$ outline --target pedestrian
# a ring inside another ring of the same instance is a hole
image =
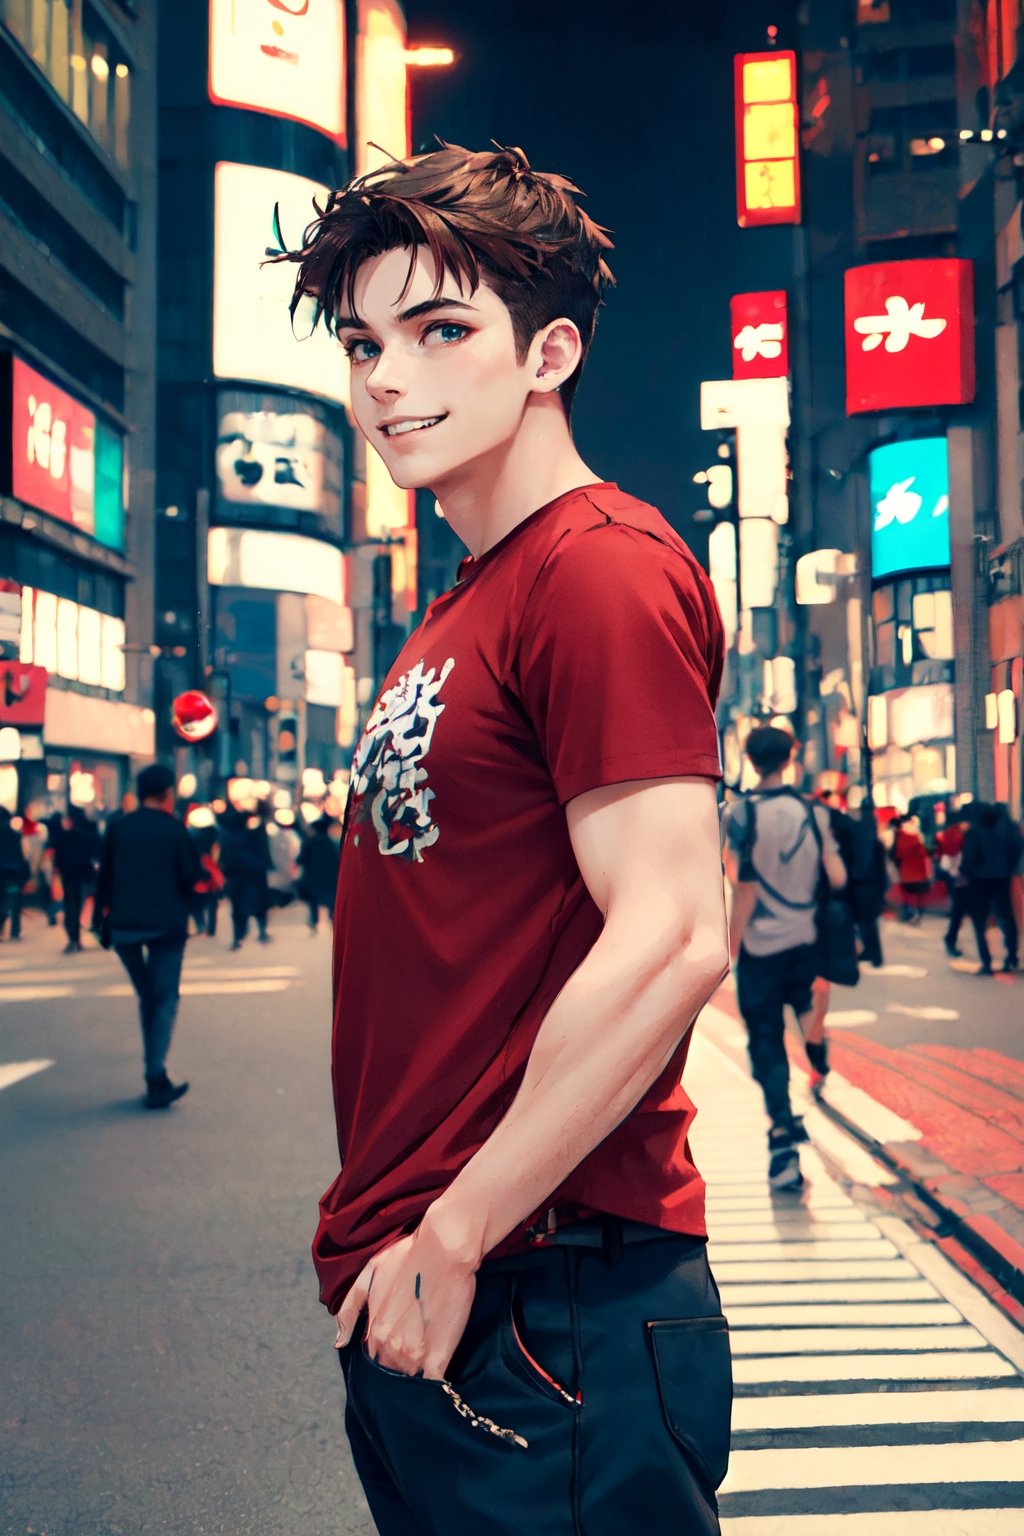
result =
[[[300,253],[297,292],[311,291],[350,354],[353,418],[401,487],[428,489],[470,550],[456,584],[434,601],[387,674],[354,756],[335,919],[333,1072],[342,1170],[323,1200],[314,1255],[348,1385],[346,1422],[357,1469],[382,1536],[424,1531],[516,1536],[535,1530],[706,1536],[719,1531],[714,1492],[727,1462],[730,1387],[727,1339],[706,1257],[703,1190],[686,1143],[694,1109],[680,1082],[692,1022],[728,966],[715,791],[719,748],[713,710],[724,658],[720,618],[705,572],[661,515],[592,473],[573,445],[568,412],[605,284],[607,237],[582,212],[566,179],[533,171],[520,150],[442,148],[383,168],[331,195]]]
[[[808,1139],[801,1120],[792,1111],[789,1088],[789,1064],[785,1046],[785,1008],[792,1008],[803,1035],[807,1057],[819,1083],[828,1073],[828,1053],[823,1021],[829,997],[826,983],[814,993],[818,974],[816,911],[823,870],[833,891],[844,889],[848,877],[835,842],[827,808],[813,802],[785,783],[784,778],[797,746],[790,732],[771,725],[751,729],[744,748],[758,779],[756,790],[729,805],[726,819],[727,871],[733,890],[729,948],[735,962],[738,1006],[746,1029],[752,1073],[762,1090],[769,1119],[769,1184],[780,1190],[802,1187],[798,1146]]]
[[[979,975],[993,975],[992,958],[987,939],[986,929],[990,915],[995,916],[1001,928],[1005,949],[1003,973],[1011,973],[1017,969],[1019,961],[1018,928],[1012,905],[1011,882],[1021,856],[1023,841],[1019,830],[1002,805],[981,804],[977,807],[963,844],[962,869],[968,883],[968,902],[980,963]]]
[[[271,910],[288,907],[295,900],[297,879],[299,874],[298,859],[302,844],[300,836],[294,827],[294,812],[286,807],[275,812],[273,818],[265,822],[271,866],[267,874],[268,906]]]
[[[299,891],[308,908],[308,925],[311,932],[318,932],[320,908],[324,908],[329,919],[333,921],[340,855],[340,848],[332,835],[333,819],[323,814],[313,825],[298,855],[298,861],[301,871]]]
[[[950,957],[959,956],[958,940],[962,923],[969,913],[970,906],[968,881],[962,866],[963,849],[969,822],[963,811],[954,813],[946,825],[936,835],[935,845],[940,873],[946,885],[950,908],[949,922],[944,937],[944,945]]]
[[[0,807],[0,938],[9,919],[10,923],[10,939],[16,941],[21,939],[22,911],[22,899],[24,888],[30,874],[30,867],[25,855],[20,833],[12,824],[11,814],[6,807]]]
[[[913,925],[921,924],[926,899],[931,887],[933,872],[931,860],[916,816],[905,815],[894,818],[893,825],[895,831],[892,849],[892,860],[896,869],[903,908],[902,920]]]
[[[862,803],[858,817],[852,816],[843,805],[837,792],[833,791],[820,796],[828,809],[833,835],[848,876],[846,892],[861,945],[859,958],[878,969],[884,964],[879,927],[879,921],[884,910],[887,881],[885,852],[877,833],[872,802],[867,796]]]
[[[267,879],[271,866],[270,850],[264,821],[259,814],[248,815],[235,811],[229,816],[221,853],[221,868],[226,878],[232,919],[232,951],[239,950],[247,936],[251,919],[256,921],[259,943],[269,943],[268,923],[269,891]]]
[[[138,998],[143,1045],[147,1108],[163,1110],[188,1091],[188,1082],[172,1083],[165,1068],[179,1004],[180,977],[188,931],[188,914],[201,864],[191,838],[176,814],[175,772],[156,762],[141,770],[137,779],[139,809],[112,820],[104,841],[93,919],[104,947],[112,945],[131,981]]]
[[[67,939],[64,954],[82,951],[81,934],[82,916],[84,905],[93,892],[102,844],[98,831],[80,806],[71,806],[61,822],[54,849],[54,864],[59,875],[63,892],[64,923]]]

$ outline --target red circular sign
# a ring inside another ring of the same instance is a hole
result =
[[[204,740],[215,731],[218,721],[216,708],[210,699],[199,690],[188,690],[178,695],[173,701],[171,717],[173,727],[177,734],[187,741],[194,742]]]

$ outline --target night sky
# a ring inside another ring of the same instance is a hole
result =
[[[598,0],[406,0],[410,44],[450,44],[460,56],[452,69],[413,72],[413,148],[427,148],[433,134],[471,148],[485,147],[491,139],[523,147],[535,168],[566,173],[587,193],[588,212],[612,230],[616,248],[608,258],[619,285],[607,297],[574,410],[574,431],[582,455],[597,473],[656,505],[704,559],[707,533],[691,521],[703,498],[690,477],[714,458],[714,438],[699,427],[699,381],[730,376],[729,297],[734,291],[787,285],[793,234],[787,229],[739,230],[735,217],[732,55],[764,48],[769,23],[780,26],[780,46],[792,46],[788,4],[761,0],[651,0],[635,5]]]

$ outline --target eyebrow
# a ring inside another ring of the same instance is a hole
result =
[[[473,306],[451,298],[437,298],[426,300],[407,309],[400,313],[397,318],[399,324],[406,324],[429,313],[453,308],[465,310],[475,314],[479,312]],[[353,315],[338,317],[335,323],[336,329],[370,329],[366,322]]]

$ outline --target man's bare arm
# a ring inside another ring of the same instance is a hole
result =
[[[338,1344],[346,1343],[364,1306],[369,1313],[365,1347],[381,1364],[403,1373],[442,1377],[466,1325],[475,1290],[475,1272],[484,1256],[537,1209],[593,1149],[622,1121],[664,1070],[686,1032],[727,969],[726,923],[715,790],[707,781],[683,778],[625,783],[579,796],[566,811],[580,873],[605,920],[600,936],[551,1007],[538,1032],[518,1094],[504,1119],[432,1206],[414,1234],[400,1239],[368,1263],[338,1312]]]

